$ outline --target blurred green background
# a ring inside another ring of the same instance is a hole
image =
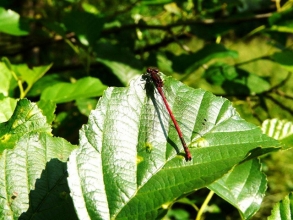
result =
[[[29,81],[23,80],[23,89],[29,88],[27,92],[21,93],[18,84],[11,79],[9,85],[11,89],[7,95],[2,92],[3,96],[18,98],[28,97],[31,101],[38,101],[53,84],[75,82],[85,77],[93,77],[99,79],[105,86],[127,86],[132,79],[145,72],[147,66],[157,66],[165,75],[171,75],[191,87],[204,89],[229,99],[242,117],[253,124],[261,125],[264,120],[275,118],[292,121],[293,105],[293,82],[292,78],[293,62],[293,1],[249,0],[187,0],[183,1],[157,0],[118,1],[114,0],[103,1],[95,0],[41,0],[37,1],[27,0],[20,1],[12,0],[3,0],[0,4],[0,56],[7,66],[12,64],[18,67],[25,64],[30,68],[52,64],[47,73],[33,82],[31,88]],[[66,139],[74,144],[78,144],[78,131],[87,120],[90,110],[94,108],[105,87],[101,83],[100,94],[84,94],[75,98],[56,101],[57,105],[56,118],[52,119],[54,128],[53,133]],[[293,189],[292,160],[293,155],[292,151],[281,152],[262,158],[263,168],[269,178],[269,188],[261,209],[252,219],[263,219],[269,215],[273,205]],[[196,208],[193,204],[200,206],[208,194],[208,190],[204,189],[198,191],[172,206],[164,219],[194,219],[196,215]],[[205,214],[205,219],[240,219],[237,210],[215,195],[210,202]],[[0,78],[8,79],[1,68]],[[56,97],[68,95],[63,91],[66,95],[57,93]],[[20,73],[15,77],[22,78]],[[89,93],[87,88],[83,93]]]

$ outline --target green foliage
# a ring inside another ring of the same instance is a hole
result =
[[[0,129],[0,135],[1,139],[0,146],[0,150],[1,154],[5,149],[13,149],[15,145],[19,140],[23,136],[28,133],[33,132],[45,132],[50,133],[51,130],[49,125],[46,123],[46,119],[35,103],[30,103],[27,99],[23,99],[18,102],[14,111],[14,112],[9,121],[1,124]]]
[[[292,215],[293,209],[293,200],[292,193],[291,193],[287,196],[281,201],[275,205],[272,211],[272,215],[270,216],[269,216],[268,220],[285,219],[292,219],[293,217],[293,213]]]
[[[74,203],[83,205],[75,208],[80,219],[87,218],[109,219],[114,217],[118,219],[128,218],[133,219],[153,219],[165,212],[164,207],[182,195],[208,185],[228,172],[231,168],[245,159],[248,154],[260,145],[264,148],[269,148],[270,152],[276,150],[272,146],[278,145],[277,141],[261,134],[259,128],[242,120],[226,99],[216,97],[211,94],[200,89],[194,90],[170,78],[164,78],[168,97],[173,97],[170,101],[173,110],[178,120],[188,122],[183,129],[187,142],[197,143],[197,147],[190,146],[194,159],[190,162],[186,162],[182,150],[178,148],[180,142],[166,112],[160,110],[163,103],[157,99],[149,98],[139,84],[142,79],[138,79],[132,82],[129,88],[111,88],[107,90],[95,109],[89,117],[89,122],[81,129],[80,148],[71,154],[68,165],[69,178],[68,179]],[[254,189],[260,189],[247,195],[240,196],[237,201],[227,200],[234,204],[245,200],[253,194],[257,197],[253,204],[252,210],[245,210],[244,216],[249,217],[258,210],[265,188],[265,177],[260,172],[258,161],[254,163],[254,172],[250,172],[253,168],[251,164],[246,163],[238,167],[241,172],[241,180],[230,175],[230,179],[235,185],[230,187],[236,190],[239,186],[231,177],[241,182],[249,176],[258,182],[253,181],[242,187],[248,189],[253,185]],[[148,142],[152,142],[154,146],[151,152],[145,148]],[[206,116],[206,126],[200,124]],[[199,141],[204,142],[205,146],[200,147]],[[176,151],[182,152],[176,156]],[[168,134],[168,140],[164,136]]]
[[[211,1],[186,0],[98,1],[75,0],[45,1],[34,2],[33,7],[18,1],[3,1],[0,5],[0,178],[0,219],[193,219],[209,218],[216,219],[263,219],[270,215],[269,219],[290,219],[292,211],[292,137],[293,105],[291,72],[293,65],[292,35],[293,7],[292,1]],[[158,66],[164,85],[164,92],[193,157],[191,161],[187,163],[179,137],[161,98],[156,89],[141,77],[147,66]],[[283,201],[265,206],[268,197],[278,194],[273,201]],[[200,190],[211,190],[208,196],[200,194]],[[169,78],[163,74],[173,74]]]
[[[253,159],[246,162],[237,166],[229,173],[225,175],[220,179],[211,184],[208,188],[212,190],[224,199],[235,206],[239,211],[243,219],[250,219],[259,209],[263,199],[267,188],[267,181],[265,175],[261,171],[260,163],[257,159]],[[249,203],[245,202],[249,200]]]
[[[82,98],[88,98],[96,96],[101,96],[103,92],[106,88],[98,79],[90,77],[86,77],[81,79],[80,79],[74,83],[57,83],[54,85],[47,88],[43,91],[41,96],[41,100],[50,100],[54,102],[55,103],[63,103]],[[66,91],[65,93],[63,92]]]
[[[0,28],[0,32],[2,32],[13,35],[20,36],[28,35],[29,34],[29,30],[27,22],[23,22],[25,21],[22,19],[20,19],[20,15],[17,13],[11,10],[5,10],[4,8],[0,7],[0,21],[1,19]]]

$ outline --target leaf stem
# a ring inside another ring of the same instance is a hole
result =
[[[214,193],[215,192],[211,190],[205,200],[198,212],[196,219],[197,220],[203,219],[201,218],[203,213],[212,197]]]

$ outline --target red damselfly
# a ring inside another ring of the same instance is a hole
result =
[[[148,67],[147,70],[146,74],[144,74],[145,78],[146,76],[149,82],[150,81],[153,83],[161,97],[169,114],[171,119],[173,122],[179,137],[185,152],[185,155],[186,161],[190,161],[192,158],[192,156],[187,146],[180,128],[176,120],[170,107],[163,91],[163,88],[164,84],[159,74],[159,70],[156,68],[152,67]]]

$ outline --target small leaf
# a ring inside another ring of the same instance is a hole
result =
[[[42,113],[42,112],[35,103],[31,103],[26,99],[22,99],[17,102],[16,107],[12,116],[7,122],[0,124],[0,154],[6,149],[13,148],[20,138],[24,135],[31,132],[45,132],[50,133],[51,129],[47,122],[46,117]]]
[[[289,50],[284,50],[286,51],[278,52],[277,52],[272,55],[272,59],[276,62],[280,64],[283,68],[289,71],[293,71],[293,62],[292,58],[293,54],[293,51]]]
[[[262,134],[260,129],[256,126],[248,123],[241,119],[227,99],[216,97],[210,93],[200,89],[194,90],[175,80],[162,75],[164,82],[164,91],[175,116],[180,126],[193,157],[192,161],[186,163],[180,140],[160,97],[156,92],[150,90],[148,85],[145,90],[142,85],[141,77],[132,81],[129,88],[108,88],[99,102],[96,109],[91,112],[88,123],[80,131],[80,148],[71,154],[68,165],[69,176],[68,181],[77,213],[80,219],[155,219],[167,211],[168,205],[181,196],[208,185],[220,178],[234,166],[244,160],[250,152],[260,146],[268,151],[274,146],[279,145],[277,141]]]
[[[13,71],[14,71],[21,81],[25,81],[28,85],[28,87],[30,87],[38,80],[51,68],[52,64],[37,67],[33,67],[32,69],[27,66],[27,64],[19,64],[17,65],[11,65]]]
[[[62,103],[71,101],[82,98],[85,98],[101,96],[103,92],[107,87],[101,83],[99,79],[91,77],[85,77],[83,78],[78,80],[74,83],[58,83],[52,86],[47,88],[43,91],[41,95],[41,99],[46,100],[50,100],[56,103]]]
[[[21,98],[25,97],[35,82],[39,79],[51,68],[52,64],[47,65],[38,67],[33,67],[32,69],[27,66],[27,64],[21,64],[15,65],[11,64],[9,60],[6,58],[2,58],[3,62],[5,63],[7,68],[11,71],[11,74],[16,78],[14,79],[22,83],[25,82],[27,83],[27,86],[24,91],[23,87],[22,89],[23,85],[21,85]]]
[[[71,151],[76,147],[61,138],[54,138],[50,135],[45,133],[38,133],[32,132],[22,136],[16,144],[14,149],[5,150],[2,155],[0,161],[0,215],[2,219],[33,219],[47,219],[49,214],[51,218],[54,216],[60,219],[76,219],[72,204],[71,198],[65,199],[60,199],[60,193],[65,193],[69,194],[69,190],[66,181],[67,174],[66,171],[66,162]],[[71,218],[64,216],[71,216]]]
[[[2,32],[13,35],[18,36],[24,36],[29,34],[29,27],[27,22],[24,22],[24,20],[20,18],[19,14],[9,9],[7,10],[3,9],[5,8],[0,7],[0,32]]]
[[[5,96],[12,96],[12,92],[17,85],[17,83],[10,71],[9,68],[7,68],[6,64],[2,62],[0,62],[0,70],[1,74],[0,87],[0,95],[1,93]]]
[[[28,83],[28,85],[32,85],[39,79],[51,68],[52,64],[36,67],[30,68],[25,64],[21,64],[17,65],[13,65],[13,69],[20,78],[24,81]]]
[[[230,172],[209,186],[207,187],[214,191],[218,195],[238,209],[243,219],[250,219],[259,209],[265,194],[267,187],[267,183],[266,176],[260,171],[261,167],[259,161],[255,159],[246,162],[237,166]]]
[[[0,123],[8,121],[8,120],[12,115],[14,111],[17,102],[18,101],[12,98],[6,97],[2,99],[0,99],[0,110],[1,108],[0,117]]]
[[[293,219],[293,194],[291,193],[287,196],[281,201],[275,205],[272,211],[272,213],[268,218],[268,220],[282,220]]]

